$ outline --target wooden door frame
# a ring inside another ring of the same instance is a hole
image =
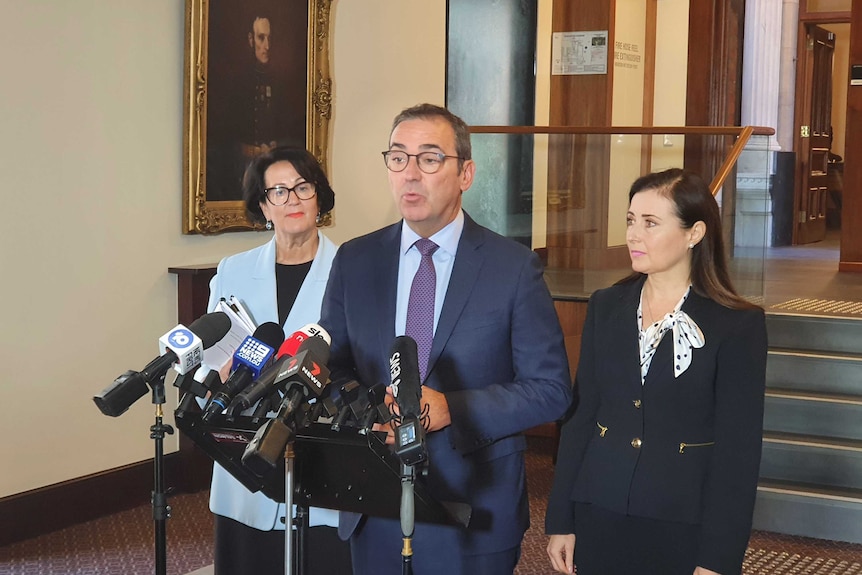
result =
[[[745,0],[697,0],[689,3],[689,38],[686,98],[686,126],[739,126],[741,118],[742,65]],[[731,146],[711,139],[696,141],[687,138],[685,143],[684,168],[703,174],[715,174]],[[724,238],[728,246],[734,246],[735,180],[725,181],[724,189],[729,192],[722,196],[722,217]]]
[[[841,220],[842,220],[839,271],[862,272],[862,199],[855,193],[845,193],[843,198]],[[857,138],[845,140],[844,167],[844,189],[857,191],[862,189],[862,143]],[[850,43],[849,66],[862,65],[862,38],[858,38],[862,30],[862,0],[853,0],[850,21]],[[847,115],[844,134],[857,133],[862,129],[862,86],[850,86],[847,93]]]

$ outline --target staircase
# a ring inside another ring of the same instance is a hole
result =
[[[757,500],[754,515],[754,529],[826,539],[862,543],[862,319],[771,314],[766,314],[769,343],[764,421],[764,439]]]

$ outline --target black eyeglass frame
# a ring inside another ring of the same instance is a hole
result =
[[[303,181],[292,187],[281,185],[277,185],[263,190],[263,195],[270,204],[274,206],[281,206],[287,204],[289,201],[290,193],[293,192],[300,201],[306,201],[315,197],[317,193],[315,182]],[[270,192],[275,190],[286,190],[287,192],[283,203],[275,203],[270,197],[269,191]],[[312,185],[312,193],[308,197],[304,197],[298,193],[297,189],[306,184]]]
[[[416,164],[420,171],[427,174],[437,173],[439,171],[446,159],[456,159],[463,162],[465,159],[458,156],[447,155],[440,152],[428,151],[421,152],[417,154],[409,154],[401,150],[387,150],[381,152],[386,166],[390,171],[398,173],[403,172],[407,168],[410,158],[415,158]],[[420,156],[426,156],[433,155],[440,161],[435,170],[430,172],[424,169],[420,161]],[[406,156],[407,160],[401,169],[393,169],[389,164],[389,158],[391,154],[397,154]]]

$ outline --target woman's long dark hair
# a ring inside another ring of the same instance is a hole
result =
[[[629,202],[639,192],[652,190],[666,197],[673,203],[682,228],[689,229],[698,221],[704,222],[706,230],[703,239],[691,249],[691,281],[693,289],[700,295],[709,298],[726,307],[733,309],[752,309],[758,306],[739,296],[732,284],[729,276],[723,239],[722,226],[718,205],[704,180],[696,174],[676,168],[641,176],[632,184],[629,194]],[[643,277],[643,273],[635,272],[617,283],[626,283]]]

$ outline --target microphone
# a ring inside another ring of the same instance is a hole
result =
[[[281,346],[276,362],[261,374],[259,378],[249,387],[234,397],[227,410],[227,415],[232,416],[249,408],[265,396],[286,389],[291,382],[299,383],[304,386],[304,393],[313,392],[316,396],[320,396],[330,372],[325,365],[329,359],[329,334],[322,328],[314,324],[309,324],[290,336]]]
[[[174,381],[173,385],[179,389],[184,394],[190,394],[199,398],[204,398],[211,390],[215,390],[221,383],[218,372],[202,364],[197,370],[178,376]]]
[[[283,456],[285,448],[295,435],[293,428],[295,424],[294,418],[297,411],[309,395],[319,398],[323,393],[328,381],[329,371],[323,362],[317,359],[318,354],[328,361],[329,357],[329,346],[323,338],[312,337],[301,344],[297,355],[286,360],[281,373],[274,379],[275,390],[282,386],[286,391],[275,417],[269,420],[260,427],[246,447],[241,459],[244,465],[255,474],[262,476],[273,469]]]
[[[193,322],[188,328],[180,324],[159,339],[160,356],[151,361],[139,372],[128,370],[117,378],[110,386],[93,397],[94,401],[103,414],[116,417],[125,412],[134,402],[147,393],[150,384],[161,380],[169,368],[175,364],[180,376],[188,373],[202,361],[203,350],[212,346],[224,337],[230,330],[231,320],[224,312],[214,312],[202,316]]]
[[[334,405],[339,409],[333,419],[331,425],[332,430],[338,432],[342,426],[346,425],[352,412],[352,406],[356,401],[362,390],[362,386],[355,380],[351,379],[340,386],[338,398],[340,400]]]
[[[425,446],[425,430],[422,424],[421,389],[417,346],[415,340],[408,336],[399,336],[393,342],[389,361],[392,392],[400,414],[400,423],[395,429],[395,452],[404,464],[410,466],[423,462],[428,458]]]
[[[299,351],[299,347],[308,339],[316,337],[324,340],[328,347],[331,343],[331,338],[327,331],[316,323],[309,323],[293,333],[287,338],[279,351],[280,355],[284,354],[295,355]]]
[[[260,375],[262,369],[274,354],[276,349],[283,341],[283,332],[281,327],[273,322],[266,322],[258,327],[252,336],[246,337],[234,354],[233,371],[218,393],[212,396],[201,417],[203,422],[209,422],[226,408],[235,395],[247,387],[254,379]]]

